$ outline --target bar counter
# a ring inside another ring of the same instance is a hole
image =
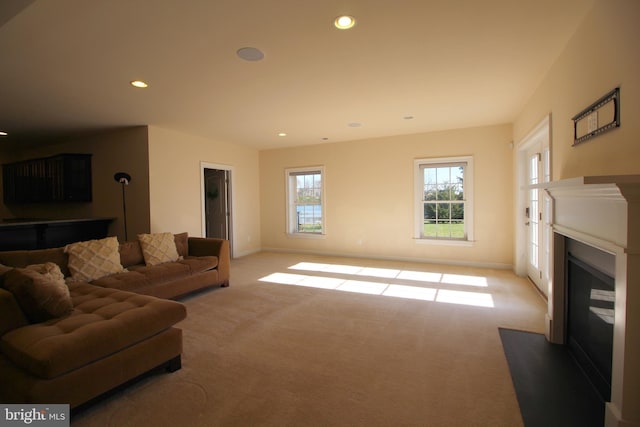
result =
[[[107,236],[109,225],[114,218],[51,219],[11,218],[0,221],[0,251],[15,250],[28,250],[60,247],[72,242],[103,238]]]

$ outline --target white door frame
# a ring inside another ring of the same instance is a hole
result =
[[[515,198],[516,202],[515,222],[515,250],[514,271],[518,276],[527,277],[527,233],[528,231],[526,223],[525,210],[528,204],[527,192],[524,189],[527,184],[528,176],[527,178],[528,163],[527,150],[534,144],[539,143],[540,139],[544,137],[550,151],[551,145],[551,115],[549,114],[524,137],[517,145],[516,162],[516,173],[517,181]],[[551,180],[551,168],[547,179]],[[551,260],[544,260],[548,266]],[[541,208],[545,211],[545,205]]]
[[[235,186],[233,185],[234,167],[229,165],[219,164],[200,161],[200,165],[201,205],[201,234],[204,238],[206,235],[206,217],[205,184],[204,180],[205,178],[205,169],[211,169],[224,170],[229,172],[229,179],[231,183],[230,187],[231,219],[231,237],[230,235],[231,258],[235,257],[235,244],[236,228],[235,211],[236,213],[235,204],[235,195],[234,197]]]

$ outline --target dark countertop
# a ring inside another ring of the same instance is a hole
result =
[[[24,218],[7,218],[0,220],[0,227],[32,226],[33,225],[50,225],[70,223],[86,222],[97,221],[112,221],[116,218],[99,217],[97,218],[86,218],[64,219],[46,219]]]

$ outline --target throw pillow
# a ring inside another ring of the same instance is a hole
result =
[[[12,293],[28,320],[33,323],[39,323],[50,319],[67,315],[73,310],[73,305],[68,288],[58,266],[51,262],[31,268],[15,268],[5,274],[5,288]],[[46,271],[41,274],[37,271]]]
[[[174,235],[174,239],[176,246],[177,251],[179,256],[186,257],[188,254],[188,235],[187,231],[182,233],[176,234]]]
[[[91,281],[116,273],[124,271],[120,259],[118,238],[114,236],[102,239],[79,242],[70,244],[65,247],[65,251],[69,256],[68,265],[72,278],[72,282],[83,281]]]
[[[60,283],[64,283],[64,275],[59,267],[56,263],[52,262],[46,262],[42,264],[35,264],[29,265],[24,268],[37,272],[50,279],[56,281]]]
[[[135,240],[136,241],[130,241],[124,242],[119,245],[119,249],[121,262],[124,268],[127,268],[134,265],[144,264],[144,257],[142,251],[141,246],[139,241]]]
[[[175,261],[181,258],[178,254],[173,234],[168,232],[164,233],[142,234],[137,235],[140,243],[146,265],[151,266]]]

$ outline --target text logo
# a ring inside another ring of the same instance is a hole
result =
[[[37,405],[23,404],[13,404],[11,405],[0,405],[0,427],[32,426],[45,427],[70,427],[70,407],[66,404]]]

